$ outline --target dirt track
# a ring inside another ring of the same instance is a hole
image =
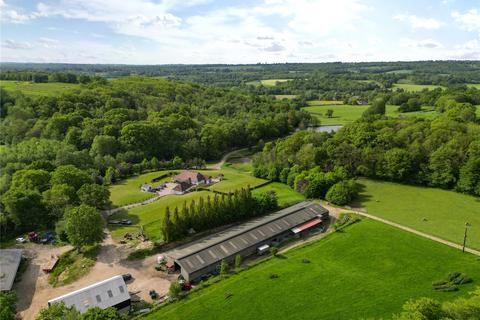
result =
[[[160,296],[165,295],[168,291],[170,285],[170,281],[176,278],[176,275],[167,275],[161,272],[155,271],[154,266],[156,257],[154,256],[138,261],[128,261],[122,260],[123,256],[122,251],[113,241],[109,235],[102,244],[101,248],[97,261],[92,269],[88,274],[72,284],[54,288],[48,284],[47,280],[48,276],[41,271],[41,267],[50,257],[52,253],[63,253],[71,248],[65,247],[58,248],[49,246],[33,245],[29,245],[26,254],[32,258],[26,271],[22,276],[22,280],[14,286],[18,295],[18,305],[17,309],[22,319],[34,319],[39,310],[47,305],[48,300],[92,284],[113,276],[129,273],[133,276],[134,280],[126,284],[131,293],[136,293],[142,300],[151,301],[147,291],[154,288]]]

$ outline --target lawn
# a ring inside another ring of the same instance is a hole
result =
[[[16,81],[0,80],[0,86],[11,92],[20,91],[26,95],[33,96],[54,96],[59,95],[68,89],[78,88],[80,86],[77,84],[63,83],[36,83],[24,81]]]
[[[134,226],[125,226],[109,225],[113,237],[116,238],[123,236],[126,232],[138,232],[140,226],[144,226],[146,234],[153,240],[161,239],[160,230],[166,207],[169,207],[172,212],[175,207],[181,207],[185,201],[189,203],[193,200],[197,200],[201,197],[205,197],[209,195],[213,197],[214,193],[207,191],[200,191],[196,192],[191,192],[184,195],[169,195],[149,204],[132,208],[116,214],[112,215],[111,219],[130,219]]]
[[[472,87],[476,88],[480,90],[480,84],[467,84],[467,87]]]
[[[285,206],[292,205],[301,201],[305,200],[305,196],[301,193],[297,192],[285,184],[277,182],[273,182],[265,186],[260,187],[260,188],[253,190],[253,195],[264,193],[271,190],[275,191],[277,195],[278,199],[279,206]]]
[[[446,300],[465,295],[474,289],[475,283],[462,286],[458,292],[437,292],[432,289],[431,282],[445,278],[446,274],[453,271],[465,272],[477,282],[480,277],[480,260],[473,256],[434,242],[370,220],[365,220],[302,248],[292,250],[278,258],[273,258],[250,269],[191,294],[185,299],[167,306],[147,316],[146,319],[166,318],[171,319],[237,319],[355,319],[390,318],[392,313],[399,312],[404,302],[411,298],[430,297],[441,300]],[[302,263],[302,259],[308,259],[311,263]],[[271,274],[277,274],[277,278],[272,279]]]
[[[319,119],[321,125],[344,125],[352,122],[360,118],[365,110],[370,106],[366,105],[329,105],[325,104],[321,101],[310,101],[308,107],[303,108],[304,110],[309,112]],[[399,113],[397,110],[399,106],[387,105],[386,110],[387,115],[393,117],[410,117],[414,116],[431,119],[438,115],[436,112],[428,108],[424,108],[424,110],[419,112]],[[329,118],[324,115],[328,109],[333,110],[333,117]]]
[[[146,232],[150,238],[156,240],[161,238],[160,231],[163,215],[167,206],[172,210],[177,206],[181,206],[185,201],[189,202],[209,195],[214,196],[213,190],[223,192],[233,191],[240,188],[249,186],[254,187],[266,182],[267,180],[259,179],[245,173],[230,168],[226,168],[218,171],[212,170],[198,170],[203,174],[215,177],[222,172],[225,178],[220,182],[208,187],[206,191],[194,192],[188,193],[184,195],[171,195],[163,197],[152,203],[130,209],[113,215],[110,219],[130,219],[134,226],[109,226],[114,237],[120,237],[129,232],[137,232],[140,225],[144,227]],[[140,191],[140,185],[143,183],[151,183],[152,179],[159,177],[172,171],[165,170],[147,173],[123,181],[110,187],[111,196],[110,199],[114,205],[119,206],[148,199],[154,196],[154,194]],[[167,180],[171,180],[171,177],[166,177],[152,185],[160,184]]]
[[[413,228],[459,244],[463,243],[464,228],[465,222],[470,222],[471,226],[468,232],[467,246],[480,250],[480,198],[440,189],[411,186],[393,183],[361,179],[359,181],[363,189],[358,204],[366,208],[369,213]]]
[[[156,183],[151,183],[152,179],[154,179],[166,173],[171,172],[167,170],[168,171],[157,171],[144,174],[127,179],[110,186],[110,192],[111,194],[110,199],[114,206],[121,206],[126,205],[132,203],[143,201],[148,199],[154,197],[154,194],[149,192],[142,192],[139,187],[144,183],[149,183],[156,186],[172,178],[165,178],[160,181]]]
[[[413,92],[418,92],[424,90],[424,89],[433,90],[437,88],[442,88],[444,89],[445,87],[438,85],[422,85],[418,84],[402,83],[395,83],[397,84],[393,84],[393,88],[402,89],[406,91]]]

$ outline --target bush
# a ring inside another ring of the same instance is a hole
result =
[[[333,185],[328,191],[326,195],[326,200],[337,205],[344,205],[352,201],[357,194],[357,189],[354,180],[349,180],[347,181],[341,181]]]
[[[4,292],[0,292],[0,319],[5,320],[15,320],[16,316],[16,299],[17,301],[16,293],[13,291],[8,291]]]
[[[300,261],[302,261],[302,263],[309,264],[311,261],[308,259],[304,258]]]
[[[271,274],[269,276],[270,279],[274,279],[279,278],[279,275],[275,273]]]
[[[270,250],[270,251],[274,257],[275,256],[278,254],[278,249],[277,247],[272,247]]]
[[[178,298],[180,294],[182,289],[181,288],[180,284],[176,281],[174,282],[172,282],[169,289],[169,294],[170,298],[175,299],[177,299]]]
[[[140,260],[145,258],[148,256],[155,254],[155,248],[145,248],[143,249],[139,249],[132,252],[128,255],[127,260],[131,260],[129,261],[136,260]]]

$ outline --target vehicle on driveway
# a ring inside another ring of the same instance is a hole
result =
[[[118,220],[109,220],[108,223],[109,224],[115,225],[120,224],[122,223]]]
[[[132,223],[132,221],[128,219],[122,219],[120,223],[123,225],[131,225]]]
[[[19,243],[24,243],[28,240],[23,237],[18,237],[20,238],[16,238],[16,242]]]
[[[123,274],[122,277],[125,282],[132,280],[133,278],[131,274]]]

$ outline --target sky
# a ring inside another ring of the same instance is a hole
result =
[[[260,1],[242,0],[47,0],[0,0],[1,31],[0,62],[104,63],[125,64],[207,64],[226,63],[230,64],[299,62],[447,60],[480,60],[480,0],[266,0]]]

